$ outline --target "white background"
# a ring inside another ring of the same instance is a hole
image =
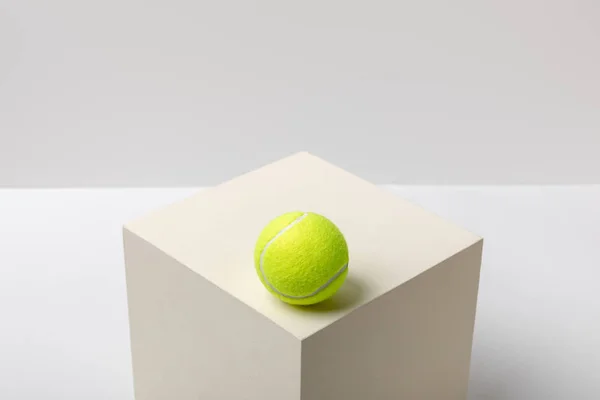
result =
[[[393,191],[485,238],[473,348],[469,400],[596,400],[600,398],[600,298],[597,291],[600,278],[600,210],[600,186],[582,187],[388,187]],[[133,400],[127,309],[121,230],[123,222],[196,193],[195,189],[81,189],[77,190],[0,190],[0,400]]]
[[[307,150],[375,183],[600,183],[600,4],[597,0],[413,1],[377,0],[259,1],[129,0],[5,0],[0,2],[0,186],[157,186],[212,185],[300,150]]]

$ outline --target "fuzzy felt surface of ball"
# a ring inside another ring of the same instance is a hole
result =
[[[275,218],[267,224],[260,234],[255,246],[254,257],[256,271],[262,283],[269,292],[286,303],[298,305],[309,305],[321,302],[333,296],[344,283],[348,273],[349,254],[347,242],[339,228],[331,221],[322,215],[310,212],[295,211],[286,213]]]

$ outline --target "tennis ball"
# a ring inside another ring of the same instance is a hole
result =
[[[298,305],[308,305],[318,303],[333,296],[343,284],[347,276],[349,259],[347,243],[343,235],[336,225],[324,216],[309,212],[288,212],[277,217],[268,223],[260,234],[255,247],[254,258],[256,271],[262,283],[269,292],[286,303]]]

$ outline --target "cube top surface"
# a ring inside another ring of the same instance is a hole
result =
[[[260,313],[299,339],[304,339],[359,307],[380,296],[475,243],[481,238],[425,210],[308,153],[297,153],[166,207],[126,224],[125,228],[164,252],[171,257]],[[288,211],[309,211],[321,214],[332,220],[346,236],[350,254],[349,273],[345,284],[333,298],[317,305],[305,307],[285,304],[266,291],[255,273],[253,254],[256,241],[264,226],[275,217]]]

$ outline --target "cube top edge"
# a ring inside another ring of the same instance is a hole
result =
[[[300,339],[310,336],[360,306],[369,302],[478,242],[481,238],[454,224],[307,152],[298,152],[150,213],[125,224],[124,229],[133,233],[260,313]],[[347,282],[331,300],[312,307],[294,307],[277,300],[262,287],[253,266],[253,253],[256,240],[263,227],[276,216],[292,210],[312,211],[327,216],[339,227],[346,237],[351,255]]]

